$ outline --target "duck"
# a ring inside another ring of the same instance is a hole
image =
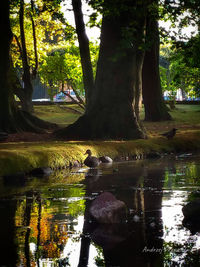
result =
[[[96,167],[101,163],[100,159],[94,156],[92,156],[92,153],[90,149],[86,150],[86,151],[84,155],[88,154],[87,158],[84,160],[84,164],[88,167],[92,168]]]
[[[103,156],[99,157],[99,160],[103,163],[112,163],[113,161],[110,157],[106,156]]]
[[[175,136],[176,132],[178,129],[174,128],[173,129],[165,133],[161,134],[161,135],[166,137],[168,140],[173,138]]]

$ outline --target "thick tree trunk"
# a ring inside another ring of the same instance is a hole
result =
[[[31,81],[30,67],[29,67],[27,54],[25,37],[24,26],[24,0],[20,0],[20,7],[19,16],[20,28],[21,40],[22,54],[23,72],[23,76],[22,78],[24,83],[23,90],[24,88],[24,93],[22,98],[21,99],[22,107],[21,107],[23,111],[30,112],[32,113],[33,111],[32,97],[33,91],[33,87]]]
[[[12,36],[12,33],[10,28],[9,13],[9,1],[5,0],[1,1],[0,18],[0,28],[1,34],[0,32],[1,37],[0,48],[0,131],[9,131],[16,127],[13,118],[13,111],[11,103],[11,93],[8,89],[9,85],[9,53]]]
[[[82,69],[83,75],[83,79],[85,91],[86,111],[87,113],[87,109],[90,104],[91,94],[92,96],[94,85],[93,73],[90,55],[89,45],[89,41],[85,30],[85,26],[83,18],[82,7],[82,5],[81,0],[72,0],[72,2],[74,13],[76,27],[76,31],[78,36],[79,46],[81,58]]]
[[[170,120],[171,117],[165,104],[163,99],[160,79],[159,66],[159,48],[160,44],[159,40],[158,23],[155,17],[150,16],[152,17],[148,17],[147,24],[147,39],[151,44],[149,49],[145,52],[143,67],[142,79],[143,93],[143,100],[145,111],[145,121],[153,121]],[[151,2],[155,2],[154,0]]]
[[[110,15],[104,16],[102,23],[101,40],[100,50],[94,91],[87,113],[81,117],[72,125],[56,133],[68,139],[113,139],[117,140],[143,138],[146,136],[139,125],[133,105],[138,74],[140,66],[137,55],[137,46],[132,45],[133,36],[131,39],[127,38],[124,31],[131,21],[128,9],[124,8],[124,12],[118,16],[113,16],[110,11]],[[132,6],[132,2],[128,3],[133,7]],[[109,3],[113,5],[112,1]]]

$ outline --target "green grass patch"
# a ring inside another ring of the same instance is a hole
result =
[[[67,105],[62,105],[57,104],[53,105],[35,105],[34,108],[36,117],[37,116],[44,120],[54,123],[58,124],[59,126],[63,126],[63,127],[73,123],[75,121],[79,118],[80,114],[73,112],[67,109],[67,107],[75,109],[79,111],[81,111],[81,110],[78,105],[73,104]]]

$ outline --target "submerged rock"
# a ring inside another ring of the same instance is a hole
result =
[[[102,156],[100,158],[99,156],[99,160],[102,162],[100,163],[113,163],[113,161],[110,157],[106,156]]]
[[[126,215],[126,207],[125,203],[121,201],[116,199],[114,195],[108,192],[104,192],[95,199],[92,203],[90,209],[90,213],[95,220],[100,223],[111,223],[109,224],[115,223],[119,223],[123,221],[125,219]]]
[[[127,231],[127,229],[124,224],[99,224],[94,230],[91,234],[91,238],[95,243],[103,248],[103,249],[108,250],[112,249],[113,248],[124,241],[129,236],[130,232]]]
[[[5,141],[8,137],[8,133],[4,132],[0,132],[0,141]]]
[[[29,172],[28,175],[42,176],[46,176],[50,175],[53,171],[50,167],[38,167],[40,168],[36,168]]]
[[[190,202],[183,207],[182,210],[184,216],[183,225],[187,228],[193,233],[200,232],[200,198],[199,198],[195,200]]]
[[[192,220],[196,220],[200,221],[200,199],[196,199],[196,200],[190,202],[183,207],[182,210],[183,213],[185,218]]]

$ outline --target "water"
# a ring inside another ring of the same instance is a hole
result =
[[[200,266],[200,236],[198,232],[195,233],[183,226],[183,219],[182,208],[188,201],[192,193],[200,188],[200,157],[191,155],[181,155],[177,157],[173,156],[157,160],[145,160],[131,162],[115,163],[109,166],[103,165],[97,169],[91,170],[85,168],[71,172],[67,170],[56,172],[51,177],[29,177],[25,179],[18,178],[14,180],[0,178],[0,209],[1,215],[0,226],[0,266],[29,266],[52,267],[67,266],[78,267],[89,266],[137,267],[158,266]],[[110,192],[119,200],[123,201],[126,206],[127,214],[122,223],[112,225],[95,224],[89,215],[88,210],[93,200],[103,192]]]

